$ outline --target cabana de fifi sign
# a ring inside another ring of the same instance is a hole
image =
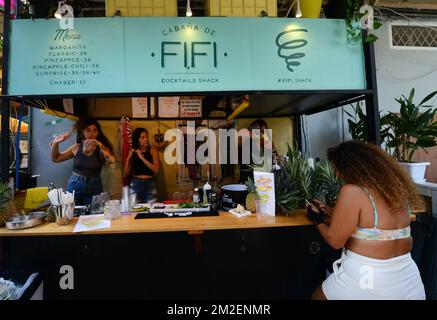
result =
[[[332,90],[341,89],[365,89],[364,59],[361,44],[354,46],[347,44],[344,20],[324,19],[222,18],[154,18],[150,17],[128,18],[75,18],[73,30],[60,29],[57,20],[12,20],[9,89],[9,95],[81,94],[110,93],[248,91]]]

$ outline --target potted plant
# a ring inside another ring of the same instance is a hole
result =
[[[430,164],[429,162],[419,163],[412,161],[413,156],[416,151],[420,149],[426,151],[426,149],[437,145],[436,139],[437,135],[437,123],[434,119],[437,108],[431,105],[425,105],[429,101],[437,94],[436,90],[427,96],[416,106],[413,101],[415,90],[413,87],[408,98],[403,95],[397,101],[400,105],[400,113],[395,113],[389,112],[387,116],[388,122],[390,129],[388,136],[387,146],[393,150],[393,155],[399,162],[410,174],[413,180],[417,182],[424,181],[424,177],[426,166]]]
[[[368,120],[367,116],[363,111],[360,102],[357,102],[355,106],[352,105],[353,113],[349,112],[345,110],[344,111],[349,117],[348,122],[349,132],[353,140],[358,141],[368,142]],[[381,141],[385,141],[388,137],[389,131],[390,130],[389,123],[388,115],[381,116],[381,110],[379,113],[380,128],[382,129],[380,131]]]

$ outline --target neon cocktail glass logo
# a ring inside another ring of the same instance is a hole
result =
[[[247,129],[218,129],[218,136],[215,130],[205,128],[201,129],[196,132],[195,121],[188,121],[187,124],[186,136],[181,129],[171,129],[167,131],[164,136],[165,140],[171,142],[166,148],[164,152],[164,159],[167,164],[208,164],[238,164],[239,158],[239,151],[241,151],[241,164],[253,164],[260,165],[271,162],[272,156],[272,129],[254,129],[250,131]],[[196,147],[196,142],[203,142],[201,145]]]
[[[290,72],[294,72],[294,68],[300,65],[302,63],[296,60],[305,57],[305,53],[301,52],[294,51],[307,45],[308,41],[304,39],[295,38],[303,35],[298,33],[309,32],[305,29],[289,29],[278,34],[275,41],[278,48],[277,54],[281,58],[285,59],[286,64],[287,68]]]

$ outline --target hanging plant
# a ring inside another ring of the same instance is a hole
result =
[[[349,44],[354,45],[358,44],[362,39],[362,33],[363,29],[376,30],[380,28],[382,24],[373,14],[374,13],[364,9],[366,8],[362,6],[362,0],[346,0],[346,20],[345,18],[346,26],[347,40]],[[379,38],[373,34],[369,33],[363,41],[369,43],[373,43]],[[370,0],[368,4],[373,9],[376,0]]]

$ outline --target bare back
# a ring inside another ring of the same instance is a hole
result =
[[[364,240],[353,238],[349,238],[346,244],[346,248],[356,253],[373,258],[380,259],[388,259],[405,254],[411,251],[412,247],[412,237],[403,239],[382,241],[370,240]],[[410,223],[410,217],[407,208],[397,212],[392,212],[383,199],[373,189],[368,189],[374,201],[378,214],[378,229],[387,230],[393,230],[407,227]],[[359,206],[359,214],[358,227],[365,228],[372,228],[374,225],[374,217],[372,204],[368,196],[364,190],[358,188],[354,191],[363,193],[358,198],[356,205]]]

